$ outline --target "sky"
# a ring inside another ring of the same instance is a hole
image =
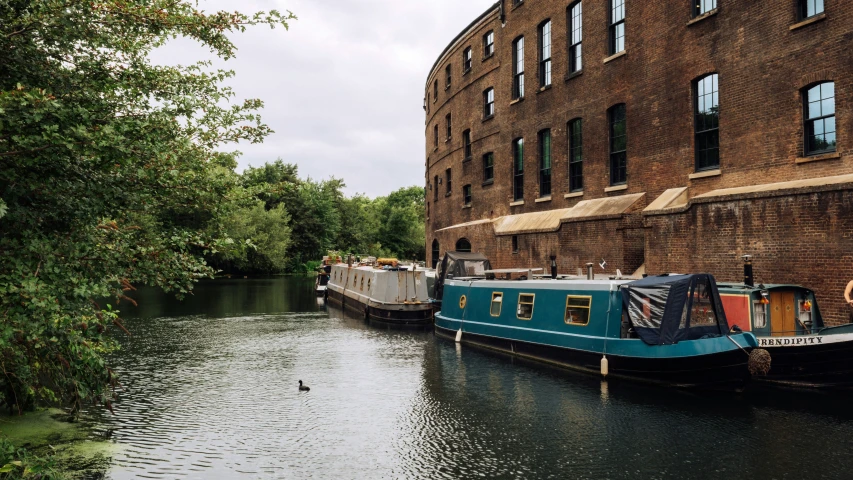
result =
[[[231,37],[239,49],[235,60],[213,62],[216,67],[236,71],[230,82],[239,100],[257,97],[265,102],[261,118],[275,131],[260,145],[241,144],[236,147],[243,153],[238,170],[281,159],[298,165],[301,178],[325,179],[333,175],[346,181],[345,194],[363,193],[373,198],[403,187],[424,184],[424,88],[430,68],[448,43],[495,0],[253,0],[238,2],[231,0],[199,0],[199,8],[208,12],[223,10],[251,13],[261,10],[291,10],[299,19],[289,22],[289,30],[258,25]],[[184,65],[212,57],[204,48],[180,38],[154,53],[154,62]]]

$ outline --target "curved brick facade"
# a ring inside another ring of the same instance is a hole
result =
[[[430,72],[425,89],[426,122],[427,252],[438,242],[439,253],[453,249],[460,238],[469,239],[474,250],[488,254],[496,267],[544,266],[549,255],[557,255],[561,272],[574,272],[586,263],[607,260],[606,272],[630,272],[644,264],[648,272],[706,270],[728,280],[738,280],[741,254],[754,254],[758,282],[801,282],[817,290],[830,322],[847,318],[839,295],[846,281],[853,278],[853,213],[850,202],[853,178],[839,177],[853,172],[853,10],[842,0],[825,0],[825,12],[803,21],[793,0],[762,2],[717,0],[717,8],[697,18],[692,9],[695,0],[625,1],[625,53],[611,55],[609,32],[611,0],[582,0],[582,72],[569,73],[570,8],[575,1],[501,0],[452,41]],[[804,89],[820,82],[833,82],[837,147],[826,155],[806,155]],[[719,168],[697,169],[695,133],[696,79],[716,73],[719,110]],[[611,142],[608,108],[625,104],[627,136],[627,182],[613,182],[610,169]],[[583,120],[583,190],[569,191],[569,120]],[[551,195],[540,194],[538,132],[549,128],[551,135]],[[513,40],[524,36],[525,93],[522,101],[513,101]],[[540,24],[551,21],[551,85],[540,89]],[[513,187],[513,139],[524,138],[523,197],[516,202]],[[484,119],[484,90],[494,87],[495,115]],[[484,182],[483,154],[494,153],[494,182]],[[494,56],[484,57],[483,36],[494,31]],[[463,131],[471,132],[471,160],[465,160]],[[637,195],[628,207],[605,199]],[[472,49],[471,69],[463,73],[465,49]],[[470,204],[465,204],[465,186],[470,185]],[[451,83],[446,89],[446,66],[450,66]],[[447,139],[446,115],[451,115],[450,135]],[[447,169],[451,171],[451,189],[447,189]]]

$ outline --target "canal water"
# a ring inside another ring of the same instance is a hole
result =
[[[310,277],[211,281],[200,284],[194,295],[182,302],[153,290],[135,292],[139,307],[121,306],[131,337],[122,337],[122,350],[111,359],[124,385],[113,416],[102,410],[90,410],[98,430],[120,446],[106,478],[279,479],[432,479],[449,478],[564,479],[785,479],[850,478],[853,462],[853,395],[764,392],[713,395],[647,387],[574,374],[453,344],[425,331],[403,331],[377,327],[318,304]],[[311,388],[310,392],[298,392],[299,379]]]

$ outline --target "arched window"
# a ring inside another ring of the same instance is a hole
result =
[[[551,132],[549,128],[538,132],[539,154],[539,197],[547,197],[551,195]]]
[[[512,96],[513,100],[525,97],[524,96],[524,36],[516,38],[512,45],[513,62],[512,69],[513,73]]]
[[[694,118],[695,140],[695,171],[712,170],[720,168],[719,145],[719,99],[718,76],[715,72],[697,80],[694,84]]]
[[[569,145],[569,192],[578,192],[583,191],[583,156],[582,119],[578,118],[570,121],[568,125]]]
[[[432,268],[434,269],[438,266],[440,251],[440,246],[438,240],[434,239],[432,243]]]
[[[835,115],[834,82],[825,82],[805,88],[803,96],[804,102],[804,109],[805,155],[813,155],[832,152],[836,151],[836,122]]]
[[[612,107],[608,112],[608,117],[610,128],[610,186],[627,184],[627,142],[626,119],[626,108],[625,104],[619,104]]]
[[[460,238],[456,243],[456,251],[459,252],[470,253],[472,248],[470,242],[465,238]]]
[[[551,56],[551,21],[548,20],[539,25],[539,73],[540,87],[551,86],[551,71],[552,67]]]
[[[524,199],[524,174],[523,151],[524,143],[523,138],[518,138],[513,141],[513,197],[514,201],[518,201]]]

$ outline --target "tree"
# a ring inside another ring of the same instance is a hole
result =
[[[11,0],[0,3],[0,340],[0,384],[6,404],[20,407],[36,397],[64,403],[78,411],[84,400],[109,404],[115,377],[103,358],[115,346],[106,334],[112,326],[122,328],[116,309],[96,303],[95,298],[110,297],[127,302],[135,284],[150,284],[181,295],[190,291],[196,280],[214,273],[201,257],[227,245],[222,222],[252,200],[237,183],[235,153],[224,152],[225,145],[241,141],[260,142],[270,131],[255,112],[263,105],[258,99],[228,106],[235,93],[221,84],[234,73],[212,70],[209,63],[172,67],[152,65],[148,54],[174,36],[195,39],[224,60],[233,57],[236,50],[227,35],[257,24],[284,25],[293,15],[274,12],[247,15],[235,12],[204,13],[186,0],[153,0],[142,2],[119,0]]]

